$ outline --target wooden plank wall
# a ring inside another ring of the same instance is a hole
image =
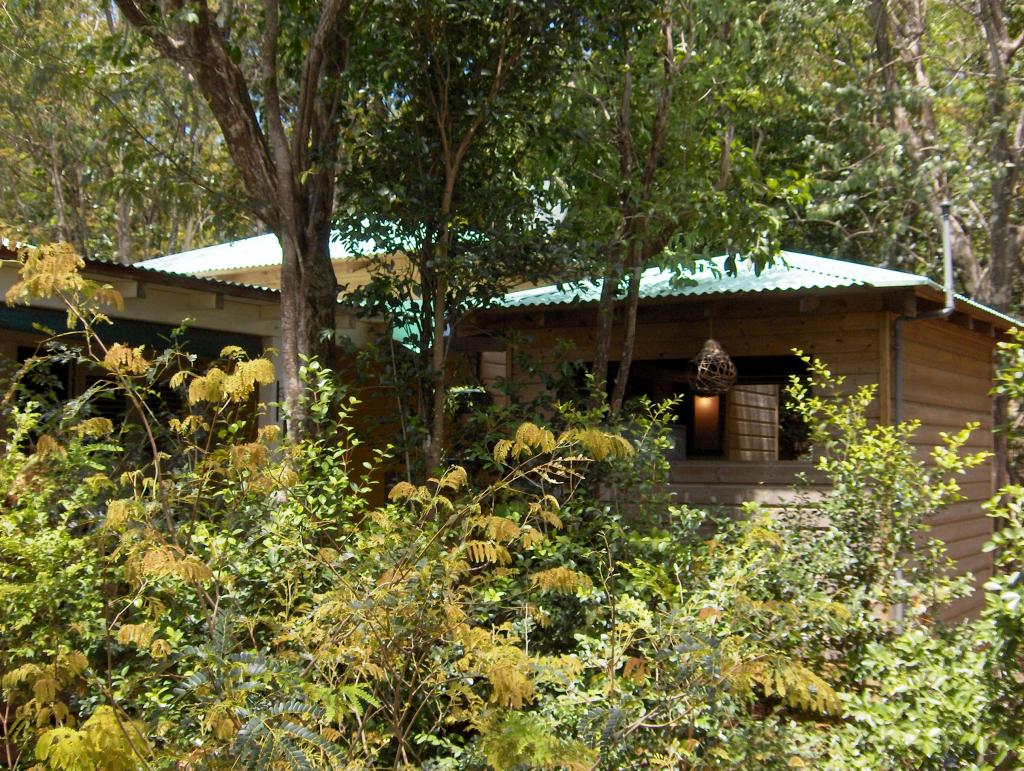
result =
[[[680,302],[651,304],[639,309],[634,361],[693,358],[709,335],[713,335],[731,356],[787,356],[795,347],[823,359],[834,373],[845,375],[849,387],[880,382],[880,351],[883,346],[881,327],[885,315],[883,298],[877,294],[854,294],[813,298],[777,298]],[[554,366],[555,340],[570,341],[580,361],[591,361],[597,323],[593,309],[559,309],[533,310],[493,312],[481,316],[476,323],[489,334],[522,338],[519,351],[512,352],[513,376],[526,385],[526,397],[542,387],[539,380],[517,364],[521,353]],[[621,327],[616,327],[611,350],[621,349]],[[877,401],[870,417],[880,418]]]
[[[891,355],[893,314],[881,296],[852,294],[818,298],[695,302],[642,307],[638,323],[635,360],[690,359],[711,333],[732,356],[785,356],[795,347],[823,360],[834,374],[845,376],[847,390],[866,384],[878,384],[878,397],[869,409],[870,420],[890,422],[894,417]],[[904,386],[904,417],[921,419],[923,427],[915,439],[923,455],[940,440],[939,431],[957,431],[969,420],[982,424],[972,438],[968,449],[992,449],[990,388],[992,375],[994,342],[990,337],[941,320],[912,322],[903,326]],[[787,487],[797,467],[780,461],[731,462],[718,460],[673,463],[672,488],[682,501],[696,506],[715,504],[730,508],[749,498],[770,505],[791,498]],[[959,572],[972,571],[980,585],[991,575],[992,558],[980,550],[993,528],[980,506],[993,491],[993,464],[988,463],[972,471],[962,483],[965,500],[934,519],[932,535],[945,541]],[[487,317],[481,325],[492,334],[511,329],[524,336],[532,355],[542,359],[558,339],[572,341],[581,360],[590,361],[596,327],[592,310],[507,311]],[[950,606],[940,617],[954,621],[976,612],[984,600],[979,593]],[[529,381],[527,373],[514,369],[513,376]],[[539,391],[541,382],[534,380],[530,386]],[[613,351],[621,341],[617,331]]]
[[[497,405],[505,405],[508,401],[507,395],[497,387],[498,381],[508,377],[509,361],[508,351],[484,351],[480,353],[479,366],[479,372],[480,382],[492,397]]]
[[[849,294],[814,298],[782,297],[704,302],[699,300],[648,305],[639,310],[635,361],[657,361],[692,358],[711,333],[731,356],[789,356],[795,348],[823,359],[834,374],[845,376],[847,389],[866,384],[886,383],[889,374],[881,358],[888,345],[888,316],[883,298],[877,294]],[[730,460],[688,460],[673,464],[671,485],[679,501],[698,506],[718,506],[731,510],[746,500],[756,500],[768,506],[793,499],[791,488],[797,472],[809,470],[807,464],[777,461],[777,436],[766,444],[761,437],[758,451],[754,453],[752,437],[743,450],[734,429]],[[590,361],[596,327],[593,310],[549,309],[542,311],[514,311],[485,314],[478,323],[489,334],[522,341],[530,357],[543,360],[559,340],[571,341],[580,360]],[[527,384],[526,397],[542,389],[540,381],[518,365],[518,352],[510,352],[514,378]],[[877,399],[870,409],[870,417],[877,421],[885,411]],[[753,391],[729,398],[738,402],[751,402]],[[736,404],[727,404],[727,438],[730,412],[735,415]],[[619,330],[613,340],[613,352],[620,344]],[[733,462],[733,457],[749,456],[748,462]],[[551,366],[560,362],[548,357]],[[772,428],[777,431],[777,418]]]
[[[678,502],[698,508],[717,508],[734,515],[739,514],[742,503],[758,502],[768,509],[788,504],[798,505],[811,501],[827,489],[820,474],[814,470],[812,463],[801,461],[732,461],[697,459],[672,462],[670,473],[670,490],[674,493]],[[798,475],[806,476],[807,484],[804,489],[795,489]]]
[[[921,420],[922,426],[914,440],[924,458],[932,447],[941,442],[940,432],[957,432],[969,421],[978,421],[981,427],[972,434],[967,446],[970,451],[992,451],[992,407],[988,392],[992,385],[994,348],[992,338],[937,319],[903,324],[903,418]],[[970,471],[959,482],[965,499],[933,518],[931,535],[946,542],[949,556],[957,561],[956,573],[973,572],[978,588],[993,574],[992,555],[981,552],[982,545],[992,536],[993,522],[980,507],[993,494],[994,466],[991,460]],[[984,605],[980,589],[971,596],[951,605],[943,617],[954,621],[976,612]]]

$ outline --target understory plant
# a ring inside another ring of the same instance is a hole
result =
[[[306,361],[307,413],[317,429],[302,441],[285,441],[254,394],[274,377],[272,362],[230,346],[202,365],[170,341],[164,352],[110,342],[102,303],[118,302],[113,290],[82,278],[78,257],[61,246],[28,254],[11,301],[42,295],[64,301],[72,324],[11,379],[4,395],[0,530],[0,675],[0,750],[7,766],[63,769],[132,768],[1009,768],[1020,762],[1021,648],[1021,490],[1010,488],[990,508],[1005,525],[992,542],[1000,569],[985,585],[986,610],[979,619],[949,629],[936,621],[936,608],[970,590],[969,581],[952,577],[940,544],[926,540],[929,518],[960,498],[957,480],[983,457],[963,451],[968,433],[955,433],[925,460],[913,452],[913,426],[877,426],[866,418],[873,390],[848,391],[817,361],[789,393],[815,439],[817,469],[832,483],[824,494],[809,488],[782,510],[747,505],[739,518],[674,505],[666,492],[665,437],[672,405],[641,404],[612,420],[602,407],[555,400],[530,415],[511,404],[474,418],[488,433],[466,438],[472,452],[422,484],[386,481],[389,450],[368,451],[348,426],[361,407],[325,362]],[[49,401],[28,376],[55,355],[95,374],[89,392],[68,402]],[[123,400],[126,418],[115,423],[98,409],[108,399]]]

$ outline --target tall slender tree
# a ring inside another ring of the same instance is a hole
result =
[[[812,107],[805,146],[811,151],[805,163],[817,180],[814,206],[794,223],[808,240],[861,259],[939,274],[941,203],[953,201],[952,245],[959,287],[977,299],[1006,312],[1021,308],[1021,265],[1024,254],[1024,209],[1019,168],[1024,150],[1024,90],[1021,77],[1024,21],[1019,4],[996,0],[861,0],[851,4],[810,3],[817,20],[798,55],[804,64],[804,86]],[[1006,401],[1000,397],[995,403],[995,424],[1006,423]],[[1007,457],[1004,435],[998,435],[996,451],[1001,461]]]
[[[61,3],[10,0],[0,7],[0,25],[9,33],[0,49],[0,178],[0,227],[14,237],[32,242],[67,241],[85,256],[128,262],[252,232],[252,220],[237,203],[240,188],[212,118],[192,82],[174,77],[171,64],[138,55],[136,40],[110,5],[100,9],[90,0],[71,0]]]
[[[603,6],[590,16],[592,40],[567,91],[567,117],[574,140],[571,160],[559,166],[567,182],[565,233],[582,238],[581,251],[593,255],[583,269],[602,281],[593,359],[595,386],[604,392],[612,359],[620,363],[609,403],[613,412],[622,408],[632,360],[642,270],[653,264],[679,267],[711,254],[726,252],[764,264],[778,248],[781,203],[805,196],[797,174],[772,176],[760,167],[757,130],[759,105],[767,102],[770,86],[757,80],[768,39],[763,28],[775,20],[774,4],[735,2],[696,4],[674,0],[643,0]],[[613,329],[622,321],[621,347],[613,351]],[[617,316],[623,288],[625,295],[621,321]]]
[[[942,200],[954,202],[953,249],[960,287],[979,300],[1008,311],[1021,303],[1015,293],[1024,245],[1024,207],[1021,202],[1019,168],[1024,145],[1024,89],[1021,85],[1021,47],[1024,42],[1024,19],[1016,5],[1000,0],[861,0],[851,4],[812,3],[808,42],[794,54],[803,62],[803,85],[810,108],[807,116],[806,167],[817,178],[814,207],[794,224],[811,241],[818,240],[846,254],[912,269],[937,271]]]
[[[343,135],[346,91],[343,79],[353,25],[348,0],[326,0],[318,4],[263,2],[212,5],[204,0],[176,0],[170,3],[141,0],[115,0],[122,15],[165,58],[177,64],[196,83],[221,130],[230,156],[242,181],[252,212],[280,238],[283,255],[281,282],[282,327],[281,376],[294,431],[308,428],[302,405],[299,370],[302,357],[331,357],[338,286],[330,260],[329,247],[338,176],[344,165]],[[255,13],[261,14],[258,25],[253,23]]]
[[[400,250],[408,260],[408,270],[396,272],[389,257],[380,267],[377,296],[399,322],[413,329],[424,379],[419,402],[425,433],[424,454],[429,470],[439,465],[445,440],[445,408],[449,352],[460,318],[471,307],[501,295],[515,279],[543,276],[547,268],[536,242],[545,222],[543,173],[532,175],[528,159],[534,142],[542,141],[578,28],[582,9],[555,2],[524,3],[483,0],[394,0],[378,4],[367,16],[360,45],[373,49],[358,58],[366,94],[364,140],[355,158],[347,193],[355,203],[341,218],[342,231],[354,241],[372,237],[386,255]]]

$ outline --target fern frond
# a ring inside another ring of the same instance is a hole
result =
[[[522,531],[521,527],[511,520],[504,517],[496,516],[485,517],[485,529],[487,534],[490,539],[498,541],[511,541],[518,537]]]
[[[592,588],[593,583],[588,575],[561,566],[537,572],[531,576],[531,582],[534,587],[544,591],[568,593],[573,593],[579,590]]]
[[[511,555],[504,546],[488,541],[468,541],[463,545],[473,563],[480,564],[488,564],[509,565],[512,561]]]
[[[525,422],[517,428],[515,436],[515,443],[527,449],[538,450],[545,453],[551,452],[556,447],[556,440],[554,434],[548,429],[541,428],[530,422]]]
[[[513,447],[513,441],[506,439],[500,439],[495,445],[493,452],[494,460],[499,463],[505,463],[507,460]]]

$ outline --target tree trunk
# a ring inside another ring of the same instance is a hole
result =
[[[1018,47],[1009,37],[1005,9],[999,0],[983,0],[978,5],[988,50],[990,82],[986,90],[992,131],[990,156],[993,169],[991,184],[992,201],[988,227],[990,253],[986,290],[979,299],[1005,312],[1010,311],[1013,301],[1013,281],[1020,248],[1012,219],[1021,150],[1022,116],[1010,116],[1008,102],[1008,69]],[[1017,124],[1016,136],[1011,136],[1010,122]]]
[[[182,25],[174,20],[179,6],[115,0],[125,20],[145,35],[163,56],[175,62],[189,73],[221,129],[227,149],[255,211],[277,233],[282,249],[281,292],[281,379],[291,422],[288,432],[297,437],[312,429],[304,406],[300,369],[303,357],[317,357],[326,365],[332,365],[337,287],[329,254],[330,224],[340,163],[336,147],[344,107],[339,77],[346,65],[348,50],[348,3],[344,0],[324,0],[301,67],[291,67],[297,78],[296,103],[282,107],[278,55],[279,1],[265,0],[258,63],[262,89],[258,106],[246,75],[233,56],[233,48],[216,8],[204,3],[195,4],[189,23]]]
[[[327,367],[333,363],[337,284],[329,258],[329,229],[322,229],[311,238],[305,238],[293,227],[282,227],[277,234],[282,247],[281,298],[281,325],[282,347],[280,358],[280,379],[290,423],[288,433],[295,435],[316,432],[317,427],[312,425],[303,400],[304,390],[300,374],[304,359],[316,358]]]
[[[89,208],[86,200],[84,175],[80,165],[75,165],[75,182],[76,204],[74,208],[75,214],[77,237],[77,246],[82,256],[88,258],[92,256],[88,247],[88,238],[89,226],[87,216]]]
[[[630,263],[629,282],[626,301],[626,313],[624,325],[621,356],[610,404],[610,413],[615,414],[621,411],[623,404],[634,352],[641,277],[644,268],[641,251],[638,246],[634,245]]]
[[[628,270],[629,280],[623,336],[619,365],[610,402],[610,412],[616,415],[622,408],[634,351],[641,276],[648,260],[664,248],[672,232],[672,227],[652,238],[650,216],[641,213],[651,200],[656,173],[661,161],[672,98],[674,80],[679,71],[674,40],[671,10],[666,2],[661,26],[663,75],[656,108],[651,122],[650,133],[641,175],[637,200],[629,193],[633,182],[634,156],[631,97],[633,89],[632,52],[627,40],[624,56],[625,68],[616,124],[621,192],[619,199],[619,253],[624,256],[615,260],[616,281],[608,294],[602,289],[598,343],[602,355],[600,388],[606,390],[608,348],[610,344],[614,310],[614,302],[623,272]],[[728,143],[731,138],[731,128],[724,148],[720,184],[726,184],[728,177]]]
[[[1004,312],[1012,311],[1014,286],[1021,249],[1019,226],[1012,222],[1024,130],[1024,114],[1010,115],[1008,100],[1008,71],[1022,41],[1011,39],[1005,5],[999,0],[981,0],[977,7],[988,50],[990,83],[987,89],[990,122],[992,127],[991,163],[994,170],[991,181],[992,202],[988,225],[989,261],[984,289],[979,295],[980,300]],[[994,445],[996,484],[1001,487],[1009,482],[1009,446],[1007,433],[1000,431],[995,434]],[[1009,404],[1006,395],[996,395],[993,406],[993,424],[999,429],[1009,423]]]
[[[923,4],[914,1],[895,4],[903,11],[903,18],[895,19],[891,0],[870,0],[867,11],[884,92],[890,104],[888,121],[892,128],[901,135],[907,156],[918,170],[927,169],[925,183],[920,192],[935,224],[936,233],[942,230],[941,202],[951,197],[949,181],[936,156],[941,157],[942,144],[935,116],[933,92],[925,62],[926,19]],[[954,216],[951,222],[951,246],[956,266],[963,271],[968,289],[972,294],[980,294],[985,277],[969,235],[960,220]],[[906,100],[900,78],[901,70],[909,80],[913,89],[913,100]],[[913,114],[908,108],[908,103],[917,109]]]
[[[117,239],[118,261],[126,265],[131,263],[131,218],[130,205],[126,196],[123,192],[118,196],[116,209],[117,227]]]
[[[116,208],[116,219],[117,241],[118,261],[122,264],[131,264],[131,205],[122,183],[121,189],[118,193]],[[120,162],[121,169],[123,172],[123,166]]]
[[[598,307],[597,320],[597,329],[594,348],[593,383],[596,395],[603,403],[607,388],[612,333],[614,322],[616,298],[621,280],[621,266],[617,255],[603,276],[601,294]]]
[[[62,172],[58,147],[55,139],[51,137],[49,145],[51,172],[55,210],[57,215],[58,239],[69,244],[72,240],[67,214]]]
[[[432,416],[431,430],[428,439],[426,458],[428,475],[432,473],[441,465],[443,444],[445,439],[446,373],[446,342],[444,334],[446,323],[445,310],[447,291],[446,280],[442,271],[438,271],[434,289],[433,306],[431,363],[430,368],[433,385]],[[443,253],[448,250],[439,244],[438,250]],[[443,265],[447,260],[447,254],[443,254],[441,261]],[[441,242],[445,242],[446,234],[442,234]]]

